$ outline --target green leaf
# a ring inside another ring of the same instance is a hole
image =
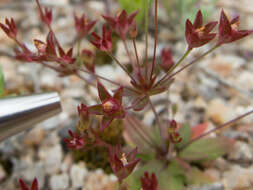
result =
[[[167,168],[167,169],[162,171],[159,176],[159,187],[163,190],[182,190],[184,189],[184,185],[186,181],[185,171],[183,169],[179,164],[173,161],[172,161]]]
[[[191,135],[191,127],[187,124],[183,124],[181,128],[179,129],[179,133],[182,139],[182,141],[180,143],[176,144],[175,145],[176,148],[180,148],[182,147],[189,142]]]
[[[149,152],[149,155],[148,153],[144,154],[145,153],[141,154],[141,153],[136,155],[136,157],[141,159],[142,161],[146,161],[146,162],[150,161],[155,158],[155,156],[154,152]]]
[[[143,176],[145,171],[149,171],[147,172],[151,173],[153,172],[157,174],[159,170],[161,170],[163,166],[162,163],[157,160],[152,160],[145,165],[134,172],[124,181],[127,183],[129,189],[134,190],[140,190],[141,188],[141,180],[140,180],[142,176]],[[157,175],[157,177],[159,181],[159,177]]]
[[[158,160],[152,160],[152,161],[148,163],[136,171],[131,175],[127,178],[125,182],[128,184],[128,188],[132,190],[140,190],[141,186],[141,182],[140,180],[143,175],[145,171],[148,171],[150,174],[154,172],[156,174],[158,181],[159,186],[159,190],[183,190],[184,186],[184,184],[186,181],[186,177],[183,170],[180,165],[172,161],[167,168],[164,168],[164,167],[163,163]]]
[[[224,155],[230,151],[233,147],[234,141],[230,139],[223,137],[219,137],[215,138],[204,138],[194,142],[188,146],[179,153],[179,156],[184,159],[194,161],[198,161],[213,160],[218,158],[219,157]]]
[[[4,77],[3,72],[1,66],[0,69],[0,98],[3,94],[4,88]]]
[[[196,167],[192,167],[191,170],[185,173],[187,176],[188,183],[193,184],[205,184],[210,183],[215,181],[209,176],[197,168]]]

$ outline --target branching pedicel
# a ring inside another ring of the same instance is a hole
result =
[[[85,151],[87,147],[103,146],[108,148],[110,165],[114,173],[118,178],[121,189],[131,187],[126,180],[126,184],[124,181],[133,171],[138,162],[142,162],[142,165],[156,159],[160,164],[161,168],[156,170],[150,167],[151,178],[147,172],[140,172],[142,176],[135,175],[136,179],[143,190],[157,190],[158,188],[165,189],[157,180],[167,168],[176,163],[185,168],[191,167],[188,161],[192,159],[198,160],[215,159],[206,152],[198,151],[198,155],[194,153],[194,148],[208,142],[215,145],[212,151],[220,150],[218,157],[227,152],[221,148],[227,147],[222,140],[218,138],[209,139],[211,138],[202,139],[202,138],[215,131],[252,113],[251,111],[210,131],[206,131],[206,125],[197,126],[191,129],[189,126],[180,126],[173,118],[167,123],[161,120],[150,98],[151,96],[166,92],[173,82],[177,74],[198,61],[224,44],[233,42],[247,36],[253,32],[248,30],[238,30],[239,24],[239,16],[230,21],[222,9],[221,13],[218,31],[218,40],[214,47],[184,66],[177,70],[178,66],[181,65],[192,49],[200,47],[214,40],[217,34],[213,30],[219,22],[211,22],[204,25],[201,11],[199,10],[193,23],[189,20],[186,21],[185,30],[185,36],[188,47],[182,58],[178,62],[174,62],[170,50],[165,48],[162,52],[160,64],[156,59],[156,53],[158,26],[158,20],[157,16],[158,8],[158,0],[155,0],[155,38],[153,56],[149,63],[147,55],[140,61],[136,45],[136,37],[138,33],[135,18],[137,11],[129,15],[124,10],[115,16],[104,15],[102,16],[111,28],[104,25],[101,36],[94,32],[91,34],[93,38],[91,42],[96,48],[107,53],[114,61],[119,66],[124,70],[129,77],[130,81],[129,85],[125,86],[97,74],[95,70],[94,57],[94,53],[86,49],[81,49],[81,40],[89,35],[95,25],[96,21],[89,21],[84,13],[80,18],[74,14],[75,25],[77,36],[77,54],[73,56],[73,47],[66,52],[61,46],[51,26],[53,18],[52,11],[46,8],[43,10],[38,0],[35,0],[39,8],[41,21],[47,26],[49,31],[45,42],[35,39],[34,44],[38,52],[33,52],[27,48],[25,44],[18,39],[17,28],[13,19],[6,19],[5,24],[0,23],[0,27],[7,35],[11,39],[15,41],[19,48],[15,50],[16,54],[16,59],[28,62],[37,62],[58,72],[60,76],[76,75],[89,84],[96,87],[98,91],[98,96],[101,102],[96,105],[91,105],[87,106],[82,103],[78,108],[80,120],[77,126],[77,133],[69,131],[70,138],[64,140],[69,148],[81,150]],[[108,127],[113,119],[123,119],[125,122],[125,130],[128,135],[128,140],[131,139],[141,152],[144,152],[145,147],[148,147],[148,154],[153,155],[152,159],[144,159],[136,158],[137,154],[137,148],[126,154],[120,145],[114,146],[102,141],[99,137],[99,133],[103,133],[104,129]],[[152,110],[156,119],[156,125],[159,129],[160,134],[157,141],[154,128],[145,128],[141,122],[131,114],[144,109],[148,104]],[[112,30],[120,37],[124,44],[125,49],[131,64],[131,70],[122,64],[112,53]],[[100,127],[100,131],[95,130],[90,119],[95,115],[102,115]],[[103,85],[101,81],[107,81],[119,87],[111,94]],[[128,37],[132,40],[135,56],[131,55],[126,40]],[[83,74],[88,74],[96,78],[97,84],[85,78]],[[123,96],[128,97],[130,102],[127,108],[123,102]],[[21,190],[26,190],[29,188],[20,179]],[[38,189],[36,179],[30,189]],[[154,72],[155,68],[163,70],[162,74]],[[134,137],[140,140],[137,141]]]

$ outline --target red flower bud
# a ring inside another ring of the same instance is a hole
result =
[[[63,49],[59,46],[60,47],[58,47],[60,58],[57,60],[66,64],[72,64],[74,63],[76,59],[74,58],[72,58],[73,48],[69,49],[67,53],[65,53]]]
[[[17,28],[14,20],[13,19],[12,17],[10,20],[6,18],[5,21],[5,25],[1,23],[0,24],[1,29],[5,32],[8,37],[14,39],[15,41],[17,34]]]
[[[91,43],[100,50],[103,51],[111,51],[112,45],[112,32],[109,28],[109,30],[107,30],[105,24],[103,27],[102,37],[101,37],[95,33],[93,31],[92,35],[94,39]]]
[[[170,48],[166,49],[164,48],[161,53],[161,61],[162,61],[160,65],[162,69],[166,72],[167,72],[173,67],[174,63],[171,52]]]
[[[122,39],[125,39],[128,32],[131,27],[135,24],[134,19],[138,12],[138,11],[133,12],[133,13],[128,16],[127,12],[124,9],[123,11],[114,17],[114,18],[110,16],[103,16],[103,17],[113,29]]]
[[[75,24],[75,28],[79,39],[84,37],[89,34],[89,33],[94,26],[96,22],[97,21],[88,21],[88,20],[85,15],[86,14],[82,14],[82,15],[79,19],[76,14],[74,14]]]
[[[51,10],[47,8],[45,8],[44,13],[39,2],[39,0],[36,0],[37,5],[39,9],[40,15],[40,17],[42,21],[43,22],[47,25],[50,26],[52,22],[53,17],[52,14],[52,10]]]
[[[38,182],[36,178],[35,178],[32,183],[30,190],[39,190],[38,186]],[[19,182],[21,190],[29,190],[29,188],[24,182],[22,179],[19,179]]]
[[[145,172],[143,177],[141,177],[142,190],[158,190],[158,181],[155,174],[153,172],[152,174],[149,178],[149,175],[147,171]]]

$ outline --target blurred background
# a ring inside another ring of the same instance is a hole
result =
[[[4,85],[3,96],[29,94],[53,91],[59,92],[62,102],[63,112],[56,116],[35,126],[32,130],[24,132],[5,141],[0,143],[0,190],[12,190],[18,187],[18,177],[29,183],[37,176],[40,189],[58,190],[63,189],[80,190],[110,190],[115,188],[116,179],[110,172],[108,168],[107,156],[103,149],[81,155],[68,150],[62,140],[67,137],[67,129],[74,129],[78,121],[76,106],[83,102],[90,105],[96,102],[96,89],[88,87],[85,83],[75,76],[61,78],[53,71],[35,63],[21,63],[13,59],[15,43],[6,37],[5,33],[0,30],[0,65],[4,78]],[[205,122],[211,128],[223,123],[253,108],[253,35],[238,42],[223,46],[200,62],[178,76],[170,92],[170,100],[178,105],[179,110],[176,119],[195,125]],[[184,23],[187,18],[193,19],[199,8],[203,11],[205,21],[218,20],[222,7],[231,18],[240,14],[241,29],[253,29],[253,0],[160,0],[158,17],[159,21],[158,34],[158,57],[162,48],[171,47],[175,61],[182,56],[187,47],[184,36]],[[80,15],[84,12],[90,20],[98,20],[95,30],[99,31],[104,20],[101,18],[101,14],[110,14],[115,15],[122,7],[130,12],[136,9],[141,10],[137,19],[139,26],[140,35],[137,40],[138,51],[142,52],[145,48],[144,34],[142,36],[144,14],[142,10],[142,1],[133,0],[40,0],[42,6],[53,8],[53,29],[63,47],[68,49],[74,45],[76,37],[73,16],[74,12]],[[253,115],[231,127],[220,132],[224,135],[236,139],[236,149],[225,157],[217,160],[212,166],[205,169],[207,173],[215,179],[216,185],[212,185],[212,190],[252,190],[253,184],[253,122]],[[41,23],[35,1],[31,0],[0,0],[0,22],[3,23],[5,18],[13,17],[19,29],[18,37],[34,51],[33,39],[45,40],[48,30]],[[126,76],[112,64],[108,58],[98,53],[96,57],[97,72],[123,82]],[[127,57],[119,40],[115,40],[115,54],[123,62],[127,62]],[[152,18],[153,12],[152,7],[150,11],[149,36],[149,49],[151,54],[153,47],[153,39],[154,27]],[[196,50],[187,58],[186,62],[199,55],[211,46],[205,46]],[[82,41],[82,47],[93,49],[87,40]],[[147,112],[147,124],[152,124],[153,118]],[[112,128],[122,126],[122,123],[114,123]],[[191,187],[192,189],[204,190],[203,187]],[[109,137],[115,138],[115,134],[108,132]],[[96,152],[103,152],[100,158]]]

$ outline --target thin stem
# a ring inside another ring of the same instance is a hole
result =
[[[139,92],[132,88],[121,84],[111,80],[102,76],[91,72],[83,69],[81,68],[77,68],[78,70],[84,72],[93,76],[97,78],[99,78],[113,84],[118,86],[122,86],[122,87],[127,89],[135,93],[139,94]]]
[[[181,148],[182,149],[186,148],[188,146],[194,142],[206,136],[207,136],[212,133],[225,127],[236,122],[249,115],[253,113],[253,110],[252,110],[250,111],[249,111],[236,118],[229,121],[215,128],[210,130],[203,134],[193,139]]]
[[[169,70],[161,80],[162,81],[177,67],[182,63],[189,54],[190,53],[192,49],[188,49],[184,54],[174,66]]]
[[[167,72],[166,75],[156,83],[155,87],[159,85],[160,83],[173,77],[177,74],[179,73],[190,66],[197,62],[213,51],[219,47],[221,45],[215,45],[215,46],[203,54],[192,61],[188,64],[184,66],[177,71],[173,73],[170,75],[169,76]],[[187,53],[187,51],[182,58],[180,60],[184,57],[185,57],[191,52]],[[181,62],[178,63],[182,63],[183,59]]]
[[[134,79],[126,68],[120,63],[118,59],[109,52],[106,52],[117,64],[118,65],[121,67],[132,80],[132,81],[136,81]]]
[[[154,106],[151,100],[150,101],[150,97],[148,97],[148,100],[152,110],[155,116],[156,121],[158,126],[160,135],[162,140],[164,140],[165,136],[163,134],[162,125],[159,118],[157,111],[156,111]]]
[[[81,39],[78,39],[77,44],[77,55],[79,56],[80,55],[81,47]]]
[[[96,84],[93,83],[86,78],[81,75],[80,73],[76,72],[76,76],[77,76],[84,81],[90,85],[96,88]]]
[[[221,46],[219,45],[215,45],[215,46],[200,56],[191,62],[180,69],[174,73],[169,76],[169,78],[171,78],[188,67],[192,65],[200,60],[213,51],[219,47]]]
[[[128,57],[129,57],[129,60],[134,70],[135,66],[135,65],[131,55],[129,51],[129,49],[125,39],[122,39],[124,46],[125,49]]]
[[[145,14],[145,57],[144,61],[145,71],[145,76],[147,79],[148,71],[148,28],[149,14],[148,16],[149,11],[148,6],[149,8],[148,1],[146,0],[144,1],[142,2],[144,2]]]
[[[171,159],[172,157],[174,146],[174,144],[171,140],[169,143],[168,154],[168,158]]]
[[[145,0],[144,2],[145,14],[144,12],[145,16],[145,62],[147,61],[148,51],[148,22],[149,18],[148,14],[149,10],[148,12],[148,5],[149,7],[148,2],[149,1]]]
[[[187,50],[184,54],[179,60],[166,74],[157,82],[155,86],[157,86],[166,79],[171,72],[182,63],[185,58],[187,57],[191,50]]]
[[[138,134],[140,138],[142,138],[145,143],[146,143],[151,147],[155,148],[156,146],[156,145],[148,135],[139,130],[141,127],[137,127],[134,122],[130,119],[127,119],[130,125],[128,126],[132,126],[134,130],[136,133],[137,134]]]
[[[158,37],[157,33],[159,32],[157,32],[158,28],[158,15],[157,17],[158,9],[158,0],[155,0],[155,31],[154,46],[153,57],[151,69],[150,80],[152,79],[153,72],[156,59],[156,49]]]
[[[156,145],[157,148],[157,146],[155,140],[151,137],[153,136],[149,136],[151,135],[147,132],[149,131],[144,130],[143,127],[139,127],[139,128],[143,133],[144,134],[151,140],[154,145]],[[139,121],[134,118],[135,119],[135,123],[137,126],[141,126],[141,122],[140,124]]]
[[[137,49],[136,44],[136,38],[133,38],[133,44],[135,52],[137,65],[138,65],[138,69],[140,70],[141,66],[139,60]]]

